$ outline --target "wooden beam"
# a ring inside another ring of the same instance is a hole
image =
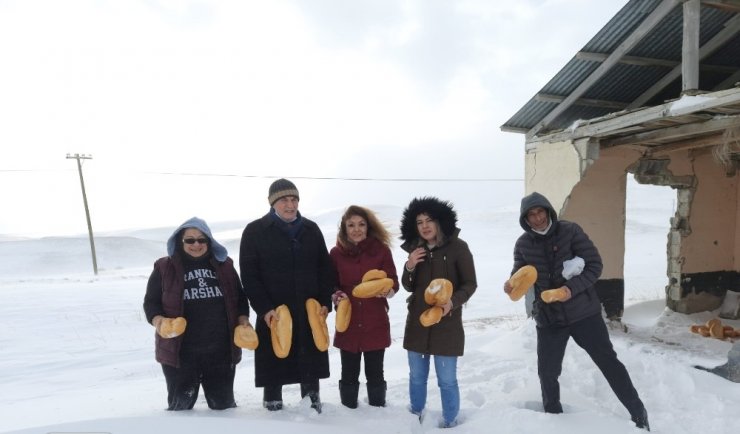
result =
[[[719,133],[708,136],[677,142],[653,148],[652,149],[651,155],[655,157],[682,150],[694,149],[722,144],[723,140],[724,140],[723,133]]]
[[[629,135],[613,139],[603,140],[600,142],[603,147],[607,147],[637,145],[649,145],[669,141],[673,141],[692,136],[704,135],[740,126],[740,116],[734,116],[730,117],[714,118],[704,122],[682,125]]]
[[[674,102],[666,103],[658,106],[648,107],[618,115],[619,116],[608,115],[603,118],[585,121],[582,126],[577,126],[571,130],[563,131],[529,139],[527,141],[536,142],[543,141],[552,142],[570,140],[586,137],[600,137],[604,135],[627,130],[641,124],[707,110],[717,110],[724,106],[740,104],[740,88],[734,88],[709,94],[703,95],[706,99],[701,104],[687,105],[677,109],[672,109]]]
[[[724,80],[722,82],[715,86],[714,91],[723,90],[728,88],[735,87],[740,80],[740,70],[737,71]]]
[[[699,89],[699,46],[701,7],[699,0],[687,0],[683,5],[683,32],[681,72],[682,78],[682,92],[695,91]]]
[[[641,41],[657,24],[681,2],[681,0],[663,0],[621,44],[615,48],[615,49],[603,63],[586,78],[566,99],[550,112],[536,125],[527,133],[527,140],[537,135],[537,133],[547,126],[568,108],[578,99],[594,84],[609,71],[614,64]]]
[[[712,53],[728,40],[736,35],[740,29],[740,14],[726,21],[724,29],[717,33],[713,38],[700,48],[699,53],[699,58],[702,59]],[[647,90],[628,106],[629,109],[641,107],[677,78],[681,73],[681,67],[676,67]]]
[[[671,68],[682,65],[680,61],[634,56],[625,56],[617,63],[638,66],[653,66]],[[704,64],[699,64],[700,71],[718,72],[725,73],[733,73],[739,69],[737,67],[731,66]],[[604,53],[586,52],[581,51],[577,53],[575,57],[581,60],[597,62],[603,62],[609,55]]]
[[[702,0],[702,5],[730,12],[740,13],[740,0]]]
[[[525,134],[530,130],[527,128],[521,127],[517,127],[501,126],[500,129],[503,132],[507,132]]]
[[[623,56],[617,63],[641,66],[656,66],[672,68],[680,64],[679,61],[634,56]],[[575,57],[578,59],[587,61],[602,62],[608,58],[608,54],[604,53],[600,53],[579,51]]]
[[[580,98],[573,103],[573,105],[595,107],[609,109],[618,111],[624,109],[627,105],[627,103],[614,101]],[[560,103],[565,100],[565,96],[539,93],[535,95],[534,99],[538,101],[554,103]]]

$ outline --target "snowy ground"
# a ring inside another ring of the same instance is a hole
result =
[[[340,406],[336,380],[340,369],[338,351],[330,349],[332,377],[321,382],[324,412],[318,415],[300,400],[297,386],[285,387],[286,410],[272,414],[261,408],[261,390],[253,386],[253,356],[247,350],[237,372],[235,391],[239,408],[218,412],[209,410],[201,397],[193,412],[165,412],[166,393],[162,373],[153,356],[153,329],[144,319],[141,304],[152,262],[164,253],[164,241],[173,228],[153,229],[98,236],[97,243],[100,275],[91,274],[87,238],[6,239],[0,242],[0,284],[4,301],[0,306],[0,383],[4,392],[0,397],[0,432],[29,433],[67,432],[150,433],[176,432],[180,434],[265,432],[340,433],[415,433],[436,431],[441,409],[435,377],[431,375],[426,416],[422,424],[406,411],[408,370],[401,342],[405,313],[403,295],[390,300],[394,342],[386,354],[388,407],[374,408],[367,406],[363,389],[357,411]],[[536,367],[534,322],[526,319],[521,302],[513,303],[500,290],[511,266],[511,248],[520,231],[517,222],[518,205],[510,205],[483,212],[460,209],[461,237],[469,242],[475,257],[480,287],[466,308],[466,355],[459,360],[462,423],[452,433],[526,433],[546,431],[551,434],[637,432],[627,414],[587,355],[571,341],[566,354],[561,381],[564,415],[542,414]],[[691,367],[696,364],[712,366],[723,363],[732,343],[690,335],[688,325],[705,322],[717,312],[683,315],[664,310],[665,241],[669,211],[651,197],[651,208],[631,208],[628,217],[627,308],[624,320],[630,333],[612,332],[612,341],[647,407],[653,432],[674,433],[737,433],[740,429],[740,386]],[[240,233],[246,221],[214,224],[216,238],[225,243],[236,260]],[[334,240],[340,209],[309,216],[321,225],[327,240]],[[396,227],[401,207],[377,207],[382,217]],[[394,252],[398,268],[404,256],[397,248]],[[730,326],[740,327],[740,321],[729,321]]]

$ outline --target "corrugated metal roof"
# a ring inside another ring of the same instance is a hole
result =
[[[532,132],[536,126],[538,136],[567,128],[579,119],[592,119],[620,110],[620,104],[626,107],[637,100],[677,66],[680,70],[683,35],[683,9],[680,2],[673,0],[630,0],[552,79],[501,127],[503,131]],[[735,26],[735,34],[700,61],[699,89],[703,91],[715,91],[732,87],[740,67],[740,26]],[[643,38],[574,102],[543,126],[542,121],[561,104],[556,98],[564,99],[569,96],[598,69],[605,57],[611,54],[664,2],[677,3]],[[699,45],[703,46],[722,31],[731,19],[733,24],[739,19],[740,1],[734,0],[702,1],[700,12]],[[641,106],[654,106],[680,97],[682,83],[680,75],[657,91]],[[734,79],[720,87],[716,87],[730,78]]]

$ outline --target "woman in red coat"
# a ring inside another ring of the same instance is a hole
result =
[[[342,404],[350,408],[356,408],[359,388],[359,379],[361,360],[364,356],[368,401],[371,406],[385,406],[386,384],[384,379],[383,364],[385,348],[389,348],[391,341],[387,299],[393,296],[398,289],[398,279],[390,248],[390,234],[371,210],[353,204],[345,212],[341,219],[338,232],[336,246],[331,250],[330,255],[337,272],[338,288],[333,297],[335,304],[347,297],[351,302],[351,318],[347,331],[335,333],[334,346],[340,349],[342,366],[341,379],[339,383],[340,395]],[[370,298],[357,298],[352,295],[353,288],[361,282],[364,274],[371,269],[383,270],[393,282],[393,287],[385,294]]]

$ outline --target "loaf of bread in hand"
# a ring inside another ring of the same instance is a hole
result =
[[[336,311],[335,326],[337,332],[342,332],[346,331],[349,325],[351,318],[352,307],[349,298],[342,298],[338,303]]]
[[[564,286],[559,288],[542,291],[541,296],[542,300],[546,303],[549,303],[566,300],[568,293]]]
[[[292,317],[286,304],[278,306],[275,310],[276,316],[272,318],[270,325],[272,347],[275,354],[278,358],[286,358],[290,352],[292,340]]]
[[[442,318],[443,314],[443,308],[438,306],[432,306],[423,312],[420,316],[420,323],[425,327],[429,327],[434,325],[440,322]]]
[[[431,281],[425,290],[424,294],[425,302],[430,305],[435,306],[443,306],[449,302],[453,292],[453,285],[449,280],[442,278],[438,278]]]
[[[251,325],[237,325],[235,328],[233,341],[235,345],[239,347],[244,349],[253,350],[257,348],[259,343],[257,335],[255,331]]]
[[[535,267],[530,265],[525,265],[517,270],[509,279],[508,281],[512,288],[512,290],[509,294],[510,299],[513,301],[517,301],[526,294],[529,289],[537,280],[537,271]]]
[[[321,305],[315,298],[310,298],[306,300],[305,305],[310,326],[314,342],[317,348],[321,351],[327,351],[329,346],[329,338],[327,325],[324,317],[321,313]]]
[[[177,317],[175,318],[164,318],[161,320],[157,329],[158,334],[163,338],[167,339],[172,338],[179,336],[184,333],[187,325],[187,320],[183,317]]]

